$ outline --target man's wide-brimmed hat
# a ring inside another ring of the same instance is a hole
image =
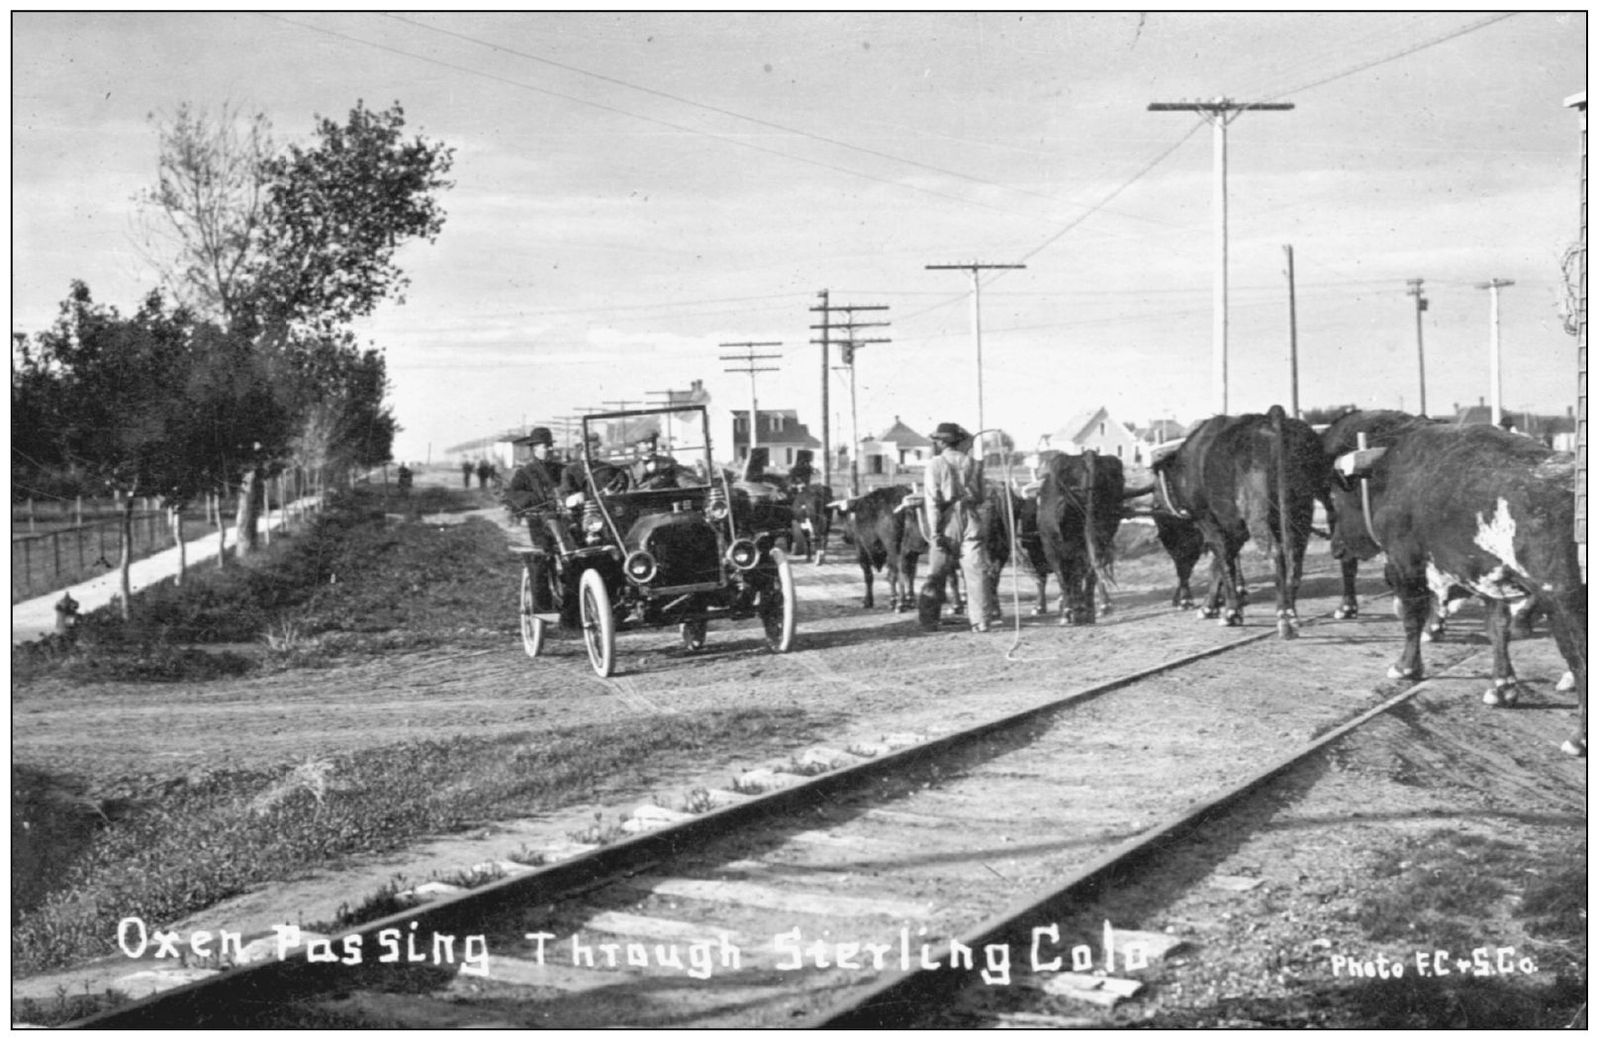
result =
[[[551,430],[546,427],[534,427],[528,435],[516,441],[518,444],[537,445],[541,444],[550,446],[554,446],[554,439]]]
[[[931,439],[948,443],[958,443],[970,438],[970,434],[957,423],[946,422],[939,424],[934,432],[930,435]]]

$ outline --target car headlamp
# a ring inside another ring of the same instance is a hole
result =
[[[713,487],[707,496],[706,507],[706,515],[710,520],[719,522],[725,519],[729,513],[729,507],[720,487]]]
[[[727,558],[730,563],[740,570],[748,570],[753,568],[757,563],[759,556],[758,548],[752,540],[741,539],[734,542],[728,549]]]
[[[658,571],[658,565],[656,559],[648,552],[641,549],[630,554],[624,562],[624,569],[627,576],[637,584],[645,584],[654,578]]]

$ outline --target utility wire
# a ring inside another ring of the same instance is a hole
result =
[[[314,32],[524,90],[658,125],[683,133],[700,136],[796,162],[940,198],[949,201],[1013,215],[1029,216],[1033,215],[967,198],[938,191],[901,180],[880,176],[767,147],[752,142],[638,113],[603,103],[569,95],[491,73],[411,52],[334,30],[295,21],[269,12],[257,12],[262,16],[305,30]]]
[[[384,17],[408,25],[615,85],[789,134],[948,176],[982,186],[1007,190],[1054,203],[1085,207],[1085,203],[1077,203],[1054,196],[984,179],[939,166],[778,123],[638,84],[489,41],[385,12]],[[1116,214],[1149,222],[1161,222],[1132,214]]]
[[[1298,94],[1309,90],[1399,59],[1478,30],[1511,17],[1520,12],[1511,11],[1486,17],[1463,27],[1422,42],[1390,55],[1365,62],[1330,76],[1293,87],[1268,96],[1265,100],[1274,100],[1292,94]]]

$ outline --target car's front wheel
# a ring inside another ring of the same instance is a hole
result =
[[[767,644],[775,653],[787,653],[791,648],[795,637],[797,604],[791,565],[786,553],[780,547],[771,550],[774,571],[769,583],[760,593],[759,614],[765,629]]]
[[[580,606],[584,640],[593,670],[601,677],[608,678],[613,674],[615,662],[615,616],[608,591],[599,570],[589,569],[582,574],[579,586]]]

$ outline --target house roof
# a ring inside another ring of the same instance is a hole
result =
[[[758,436],[759,443],[763,445],[775,444],[808,448],[819,448],[822,444],[809,431],[807,426],[797,418],[797,411],[793,409],[781,409],[775,410],[759,409],[756,414],[761,417],[776,417],[781,419],[780,428],[772,430],[767,423],[762,423]],[[730,411],[735,423],[741,421],[746,423],[748,419],[748,408]]]
[[[1075,415],[1050,436],[1051,441],[1068,441],[1079,444],[1097,421],[1109,419],[1107,408],[1102,406]]]
[[[885,431],[875,438],[880,441],[891,442],[902,448],[907,447],[931,447],[931,440],[913,430],[903,423],[899,416],[895,416],[895,422]]]
[[[1517,430],[1533,435],[1566,433],[1574,431],[1575,423],[1572,415],[1544,415],[1504,408],[1501,415],[1509,418]],[[1491,424],[1491,407],[1486,405],[1472,405],[1465,407],[1456,408],[1455,422],[1460,425]]]
[[[1150,422],[1147,428],[1138,431],[1139,438],[1147,442],[1153,443],[1186,437],[1186,427],[1171,419],[1157,419]]]

